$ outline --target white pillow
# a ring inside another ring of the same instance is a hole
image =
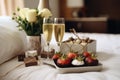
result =
[[[17,22],[16,24],[10,17],[0,17],[0,64],[14,57],[23,52],[27,49],[27,42],[26,35],[24,31],[19,31],[16,26],[17,26]]]

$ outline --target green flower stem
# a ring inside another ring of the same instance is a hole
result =
[[[30,33],[34,34],[33,26],[34,28],[33,23],[30,23],[31,27],[31,31],[33,32]]]

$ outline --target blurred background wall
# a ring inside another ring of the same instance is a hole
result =
[[[101,17],[107,17],[108,19],[107,25],[108,29],[107,28],[108,33],[120,33],[120,3],[119,5],[120,1],[120,0],[49,0],[50,4],[50,8],[53,14],[53,17],[64,17],[66,19],[73,19],[72,23],[74,20],[74,18],[78,18],[81,19],[83,17],[91,18],[92,17],[98,18]],[[39,0],[24,0],[25,6],[26,7],[33,8],[37,8]],[[76,6],[80,1],[81,3],[84,2],[82,7],[80,6]],[[77,23],[73,23],[76,24],[77,26]]]
[[[59,15],[59,2],[58,1],[60,0],[49,0],[49,2],[50,8],[53,14],[53,17],[58,17]],[[33,8],[37,8],[38,6],[39,0],[24,0],[25,7]]]

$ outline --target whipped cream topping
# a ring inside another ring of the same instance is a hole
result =
[[[84,61],[80,61],[76,59],[75,58],[72,62],[72,65],[84,65]]]

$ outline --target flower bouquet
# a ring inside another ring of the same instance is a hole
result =
[[[18,23],[18,27],[20,30],[24,30],[28,36],[38,36],[42,33],[42,29],[43,19],[45,17],[51,17],[52,15],[52,14],[49,9],[45,8],[42,10],[36,9],[22,8],[23,9],[18,8],[16,13],[13,13],[13,18],[12,19],[16,21]]]

